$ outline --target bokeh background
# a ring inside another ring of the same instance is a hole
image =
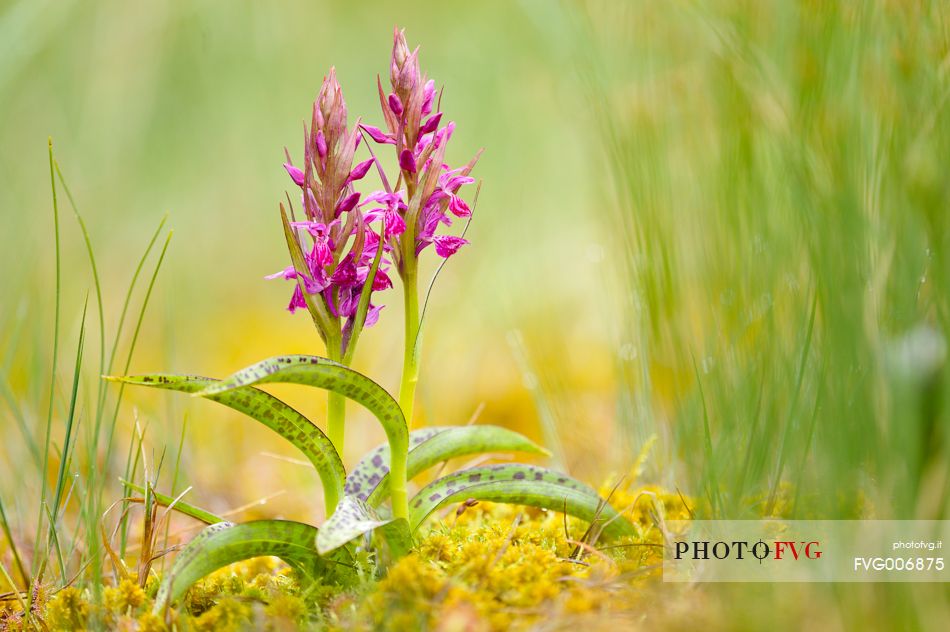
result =
[[[566,439],[582,443],[568,458],[598,471],[613,417],[607,249],[597,215],[605,212],[597,127],[568,52],[545,30],[543,5],[498,2],[482,5],[446,4],[193,2],[8,3],[3,14],[1,204],[4,220],[2,263],[4,343],[12,357],[8,379],[13,392],[40,395],[48,387],[32,380],[49,355],[53,308],[53,233],[46,144],[51,135],[60,165],[88,227],[102,280],[108,329],[112,336],[131,273],[162,216],[175,231],[147,313],[131,370],[192,372],[221,376],[264,357],[284,352],[322,353],[321,343],[306,315],[284,312],[291,285],[262,278],[288,263],[277,208],[290,182],[281,167],[285,145],[300,161],[302,125],[327,69],[335,65],[352,117],[380,125],[376,74],[387,76],[393,25],[404,27],[413,46],[421,44],[423,68],[444,87],[443,110],[458,123],[448,160],[460,164],[485,147],[476,175],[485,181],[469,236],[473,246],[446,266],[429,301],[418,423],[466,423],[481,406],[480,420],[516,426],[540,439],[542,432],[535,402],[540,384],[549,382],[548,422],[563,418]],[[316,478],[306,467],[289,466],[266,454],[290,455],[280,439],[235,415],[160,394],[131,392],[117,430],[124,437],[133,428],[133,404],[155,452],[176,446],[184,417],[188,416],[186,467],[198,499],[235,506],[286,489],[277,509],[304,520],[318,510]],[[355,365],[395,391],[402,365],[401,293],[384,294],[385,318],[364,337]],[[74,345],[84,297],[94,290],[81,235],[64,199],[62,216],[64,344]],[[350,462],[383,439],[374,422],[353,405],[348,445]],[[294,402],[321,419],[323,401],[311,395]],[[4,445],[12,462],[19,449],[13,437]]]
[[[287,264],[276,207],[288,188],[282,148],[300,157],[301,123],[329,66],[336,66],[351,114],[378,124],[375,75],[386,73],[394,23],[422,48],[422,67],[445,88],[443,111],[458,124],[448,155],[457,164],[486,148],[475,174],[484,181],[466,249],[445,268],[428,305],[418,423],[463,423],[472,418],[513,427],[548,443],[560,465],[595,484],[626,476],[683,491],[704,514],[737,518],[769,514],[803,517],[946,517],[949,491],[946,344],[950,323],[950,182],[945,173],[950,147],[950,15],[944,2],[690,1],[279,2],[8,2],[0,4],[0,336],[4,408],[0,455],[11,466],[27,459],[21,427],[39,435],[45,416],[53,316],[53,232],[46,143],[48,135],[88,227],[102,279],[107,331],[113,332],[132,271],[162,216],[175,232],[142,327],[131,370],[221,374],[281,352],[321,353],[320,342],[305,315],[283,312],[290,287],[262,278]],[[188,499],[222,513],[266,497],[270,501],[240,514],[321,520],[316,477],[278,440],[248,420],[186,398],[129,390],[119,417],[115,454],[99,458],[120,472],[137,418],[151,459],[175,455],[185,426],[181,480],[195,487]],[[949,618],[946,591],[877,587],[775,594],[763,587],[685,595],[693,606],[667,614],[690,621],[697,607],[713,622],[738,616],[725,608],[738,597],[831,629],[880,624],[882,613],[912,628]],[[93,287],[81,233],[61,194],[63,346],[56,412],[65,408],[83,300]],[[402,343],[400,297],[390,291],[380,324],[363,336],[355,366],[395,389]],[[373,422],[357,407],[350,408],[347,462],[383,439]],[[31,478],[4,477],[0,485],[19,515],[30,515]],[[288,388],[278,392],[319,420],[322,399]],[[95,332],[89,334],[83,392],[96,390]],[[752,627],[763,610],[751,608],[741,616]]]

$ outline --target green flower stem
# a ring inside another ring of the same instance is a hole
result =
[[[390,487],[393,516],[397,519],[403,518],[408,520],[408,500],[406,488],[407,482],[408,436],[406,438],[390,445],[392,457],[390,472]]]
[[[407,424],[411,429],[416,386],[418,382],[419,370],[419,331],[420,327],[419,316],[418,290],[416,280],[416,272],[414,268],[404,273],[403,278],[405,317],[405,336],[404,361],[398,401],[406,420]]]
[[[345,407],[346,399],[344,395],[330,391],[328,397],[327,417],[328,421],[327,436],[342,459],[344,455],[345,429]],[[327,350],[329,358],[334,361],[342,363],[341,342],[339,333],[330,337],[327,341]]]
[[[404,360],[398,402],[406,421],[407,426],[411,428],[415,393],[419,372],[419,333],[420,327],[416,264],[415,259],[403,270],[402,277],[404,293],[405,323]],[[392,458],[390,477],[390,484],[393,513],[395,518],[408,518],[408,501],[406,491],[408,447],[408,440],[390,445]]]

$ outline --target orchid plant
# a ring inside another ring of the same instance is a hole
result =
[[[456,218],[470,218],[473,210],[458,192],[475,181],[470,175],[478,157],[455,169],[443,162],[455,123],[443,124],[434,82],[419,73],[418,48],[410,53],[403,32],[396,30],[390,66],[390,92],[377,82],[385,129],[358,122],[349,129],[343,93],[331,69],[315,101],[309,130],[305,125],[303,167],[294,166],[288,151],[285,169],[301,192],[299,215],[290,200],[279,209],[292,265],[268,278],[283,278],[296,283],[288,310],[307,309],[325,345],[327,357],[288,354],[264,360],[221,380],[187,375],[158,374],[108,378],[117,381],[188,393],[236,409],[286,438],[314,465],[322,483],[328,518],[321,528],[287,520],[263,520],[238,525],[146,487],[144,493],[210,525],[179,553],[169,573],[164,577],[155,608],[158,614],[180,597],[194,581],[227,564],[257,556],[277,556],[305,575],[343,583],[354,579],[353,560],[360,550],[373,552],[378,572],[411,549],[414,534],[431,514],[447,504],[485,500],[549,508],[587,520],[597,532],[610,537],[636,534],[636,528],[610,507],[591,487],[562,473],[533,465],[503,464],[465,468],[432,481],[409,499],[406,482],[434,466],[460,456],[505,451],[547,454],[544,450],[517,432],[491,425],[445,426],[409,430],[419,366],[419,258],[431,244],[438,257],[449,258],[468,242],[461,236],[435,233]],[[349,367],[362,329],[375,323],[383,306],[374,304],[373,294],[392,287],[389,270],[398,272],[405,298],[405,353],[398,401],[376,382]],[[360,403],[379,420],[388,441],[365,456],[347,473],[342,458],[345,398]],[[329,391],[327,433],[289,405],[257,387],[274,383],[295,383]],[[364,134],[376,143],[393,146],[399,171],[390,179],[367,143],[370,157],[353,165]],[[384,189],[363,195],[356,187],[375,166]]]

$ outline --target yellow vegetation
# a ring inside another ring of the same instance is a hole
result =
[[[129,579],[105,589],[102,610],[94,609],[89,596],[74,587],[61,590],[46,605],[44,619],[51,630],[77,630],[89,626],[92,619],[111,629],[162,632],[170,629],[207,630],[294,630],[302,627],[395,630],[418,629],[478,631],[526,628],[544,619],[591,616],[631,616],[643,603],[643,583],[658,574],[662,538],[653,521],[689,518],[684,498],[647,485],[635,489],[601,489],[613,506],[640,527],[641,537],[605,543],[593,538],[585,522],[551,511],[482,503],[434,523],[409,555],[395,563],[384,578],[344,589],[334,586],[301,586],[291,570],[272,558],[253,559],[224,568],[195,583],[167,620],[150,614],[157,581],[151,578],[145,590]]]

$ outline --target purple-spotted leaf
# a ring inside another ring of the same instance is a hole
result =
[[[384,478],[388,476],[390,463],[390,449],[388,443],[384,443],[364,455],[353,469],[347,476],[344,487],[344,495],[353,496],[366,501],[373,490],[377,488]],[[424,442],[449,428],[436,426],[410,431],[408,447],[410,452]]]
[[[392,454],[401,455],[399,461],[391,464],[393,482],[394,514],[398,517],[405,517],[406,510],[405,489],[406,455],[408,451],[408,430],[405,418],[398,404],[390,394],[374,381],[342,364],[318,356],[298,355],[285,355],[264,360],[239,371],[224,380],[212,384],[198,394],[204,396],[216,395],[236,388],[269,383],[292,383],[321,388],[340,394],[364,406],[375,416],[382,426],[387,438]],[[395,502],[398,496],[402,498],[401,504]]]
[[[319,556],[312,545],[318,531],[314,526],[297,522],[277,520],[263,520],[239,524],[220,522],[206,528],[178,553],[169,573],[164,577],[156,597],[153,613],[161,615],[168,605],[178,600],[193,583],[214,571],[230,564],[255,557],[266,556],[278,557],[306,576],[315,577],[337,572],[346,567]]]
[[[410,448],[407,465],[407,478],[410,479],[433,466],[457,457],[494,452],[523,452],[544,455],[548,452],[517,432],[501,427],[489,425],[472,425],[453,427],[432,427],[410,432]],[[385,443],[366,455],[347,476],[344,489],[344,494],[356,496],[366,501],[371,506],[377,506],[388,498],[389,447]]]
[[[316,535],[316,547],[321,556],[341,547],[354,539],[392,522],[392,519],[381,519],[374,509],[368,506],[363,500],[350,496],[344,496],[333,514],[322,527]]]
[[[197,394],[206,397],[248,386],[271,383],[292,383],[316,387],[338,393],[366,407],[379,421],[391,444],[408,445],[408,431],[406,423],[398,404],[388,392],[371,379],[341,364],[322,357],[303,355],[287,355],[269,358],[239,371],[229,377],[211,384]]]
[[[600,498],[596,491],[585,484],[564,474],[541,467],[519,464],[504,464],[471,468],[458,471],[437,480],[420,490],[409,503],[409,522],[414,532],[429,515],[441,506],[470,499],[525,505],[564,512],[590,522],[597,520],[607,537],[637,536],[637,529]]]
[[[221,383],[217,380],[198,376],[153,374],[141,376],[129,376],[110,379],[128,384],[139,385],[200,395],[236,410],[260,422],[286,439],[301,451],[314,466],[322,481],[327,512],[332,512],[341,495],[345,476],[344,464],[327,436],[307,418],[279,399],[263,391],[247,386],[209,393],[203,391]]]

